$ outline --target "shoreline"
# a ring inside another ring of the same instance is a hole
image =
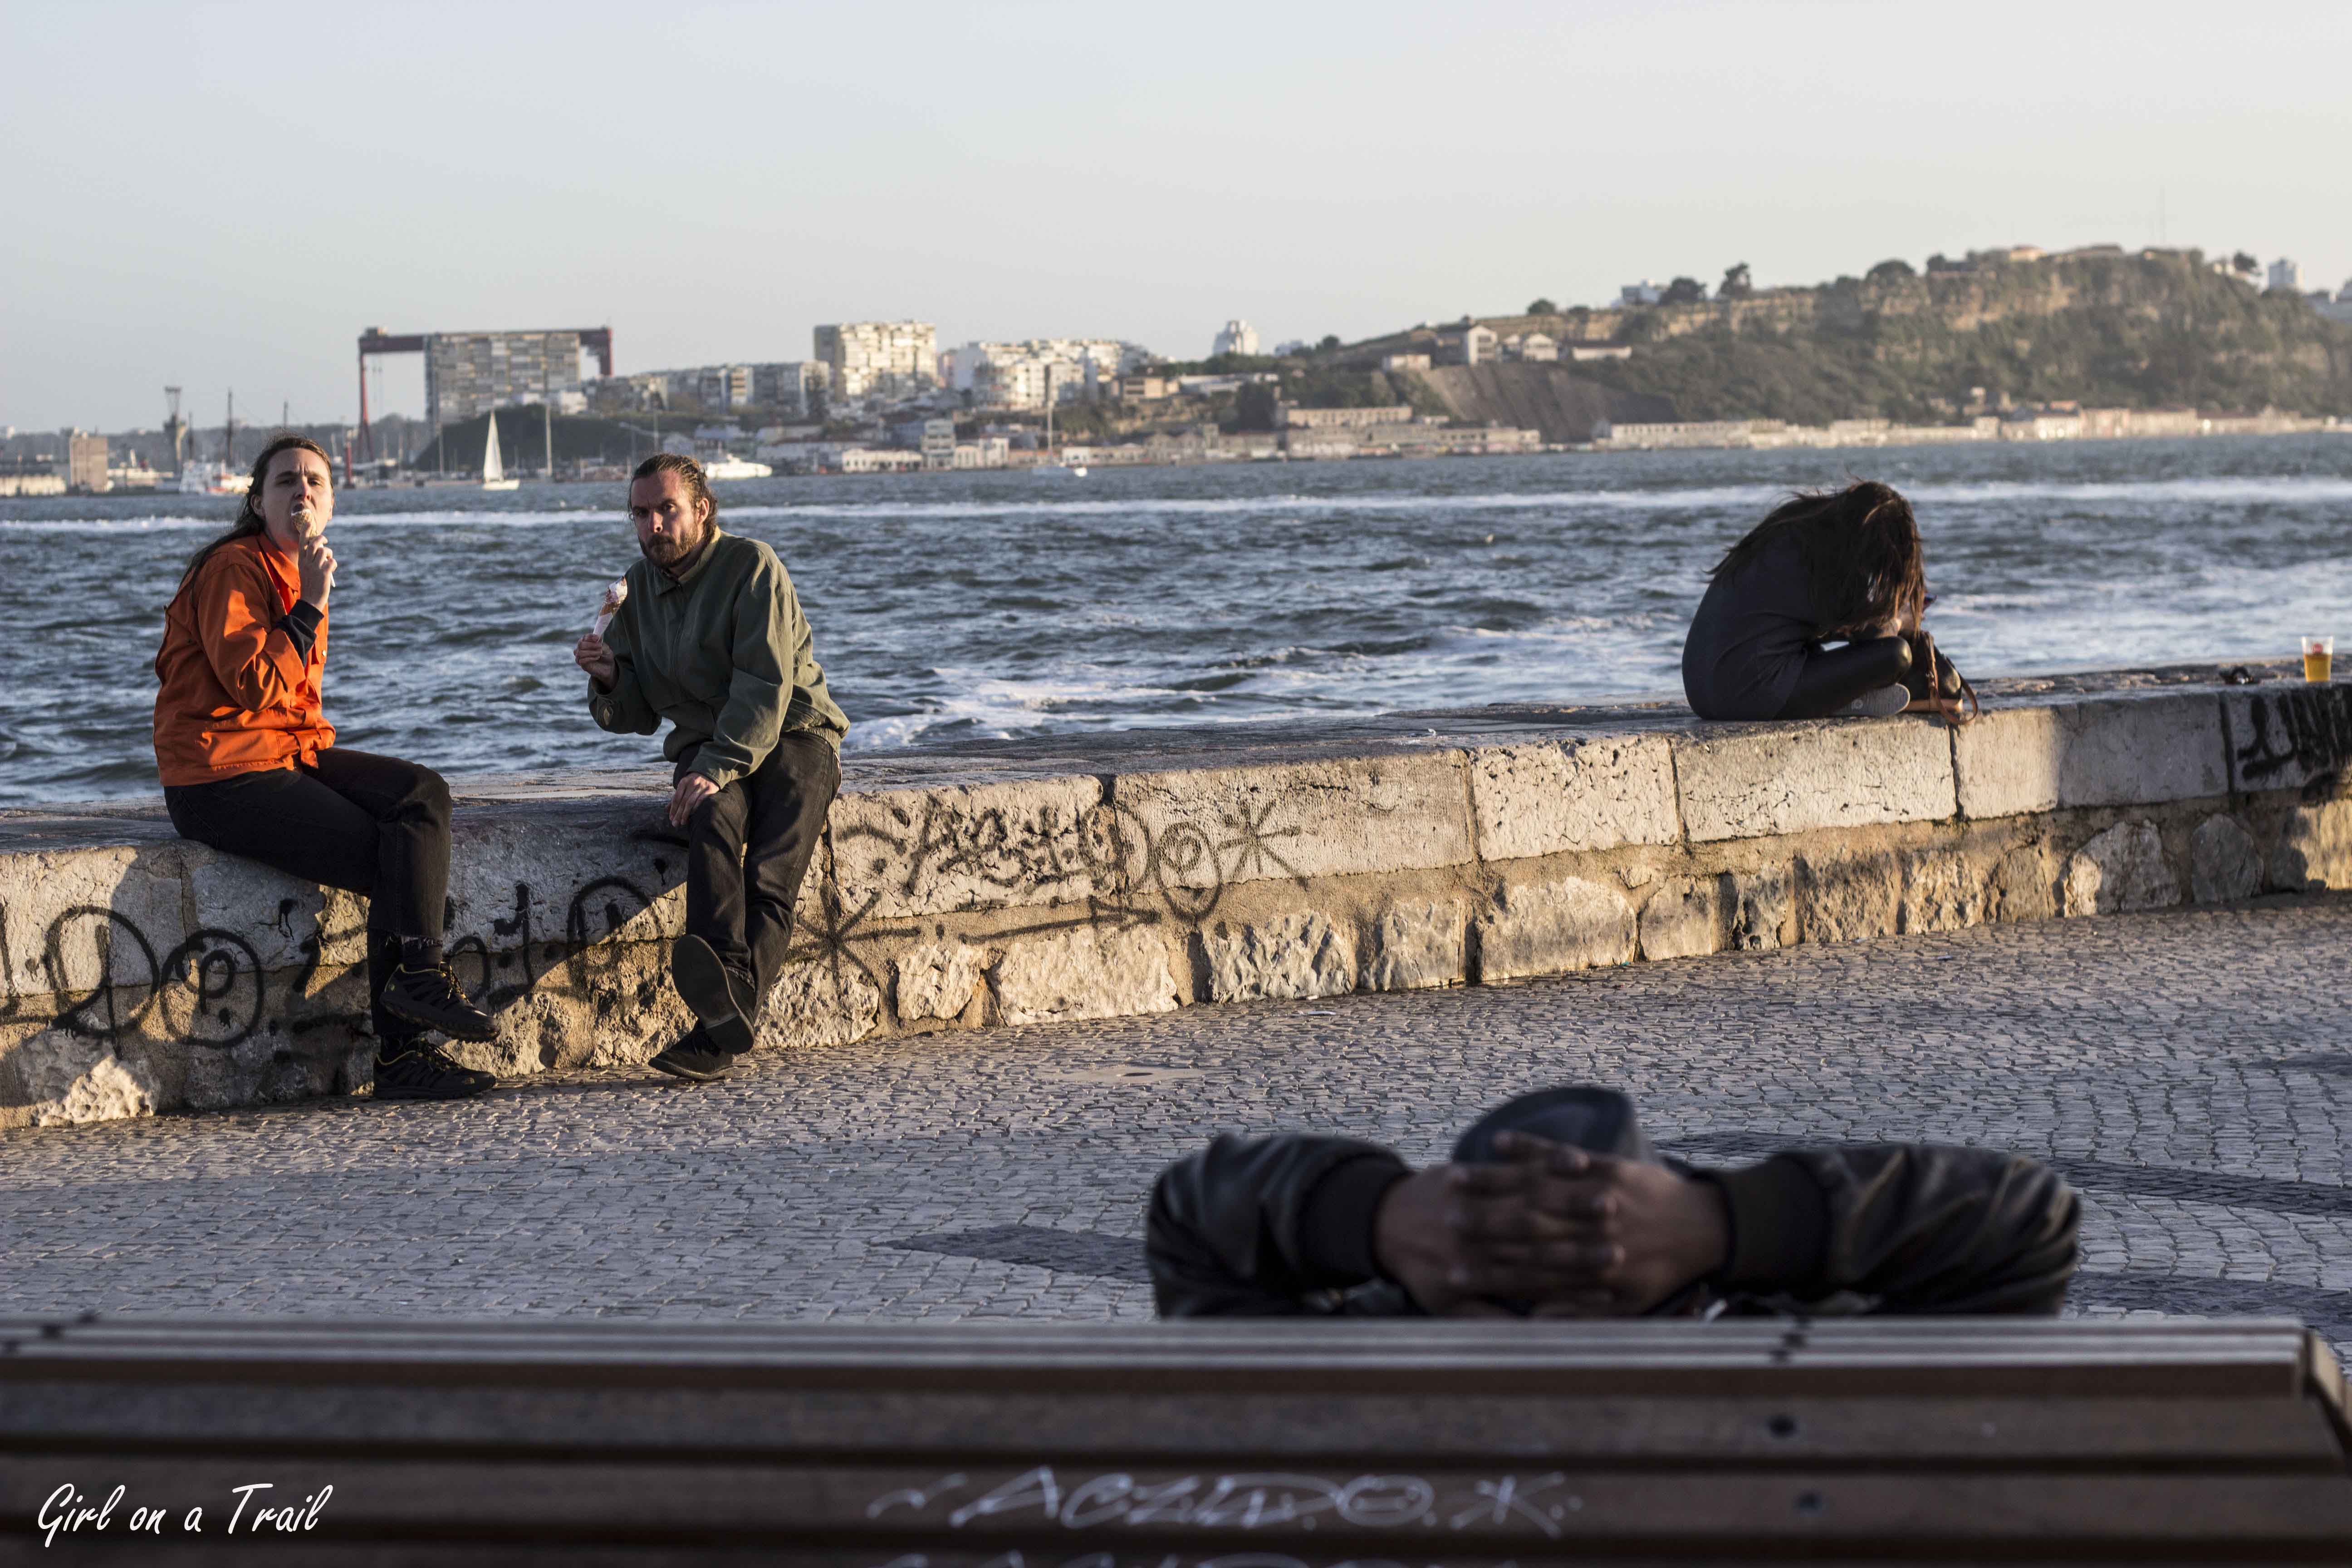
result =
[[[2152,429],[2052,430],[2046,421],[1979,421],[1973,426],[1899,426],[1878,420],[1838,421],[1827,426],[1791,426],[1777,420],[1755,419],[1622,426],[1589,442],[1486,445],[1487,439],[1517,433],[1464,426],[1464,444],[1420,450],[1378,447],[1350,451],[1332,449],[1326,431],[1307,450],[1289,451],[1283,432],[1223,438],[1246,443],[1232,450],[1156,451],[1147,447],[1090,446],[1019,453],[1027,460],[988,467],[928,469],[913,466],[803,469],[779,465],[769,478],[834,479],[1024,471],[1057,463],[1085,468],[1119,469],[1278,464],[1705,450],[1877,449],[2016,444],[2036,447],[2168,440],[2248,439],[2314,435],[2352,435],[2352,420],[2294,416],[2197,416],[2192,429],[2169,424]],[[170,487],[113,488],[104,491],[17,490],[0,479],[0,500],[97,500],[111,496],[150,498],[184,493]],[[478,481],[457,477],[429,476],[383,481],[353,480],[340,488],[349,490],[473,490]],[[532,485],[609,484],[611,476],[526,477]],[[743,480],[713,478],[712,484],[730,487]]]

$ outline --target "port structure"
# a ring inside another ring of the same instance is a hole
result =
[[[371,356],[426,353],[436,333],[388,334],[379,327],[370,326],[358,338],[359,402],[359,439],[367,462],[375,459],[367,390],[367,369]],[[595,356],[601,376],[609,377],[613,374],[613,334],[610,326],[576,330],[581,349]],[[544,332],[515,335],[545,336]]]

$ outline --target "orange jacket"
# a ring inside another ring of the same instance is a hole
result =
[[[290,766],[333,744],[334,730],[323,721],[320,692],[328,635],[323,614],[307,658],[281,622],[299,597],[297,564],[259,534],[232,541],[215,550],[171,604],[154,669],[161,684],[154,711],[153,738],[161,781],[166,786],[202,784],[244,773]]]

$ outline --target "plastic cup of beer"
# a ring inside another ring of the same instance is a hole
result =
[[[2326,683],[2332,679],[2333,637],[2305,636],[2302,639],[2305,677],[2307,682]]]

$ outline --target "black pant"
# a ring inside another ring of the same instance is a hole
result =
[[[400,939],[442,941],[450,852],[451,801],[442,776],[421,765],[344,748],[320,752],[317,765],[251,772],[201,784],[166,787],[164,794],[170,818],[182,837],[314,882],[362,893],[369,898],[368,943],[371,999],[377,995],[399,958]],[[372,1015],[379,1042],[405,1040],[419,1031],[375,1007]]]
[[[1905,682],[1914,661],[1909,642],[1900,636],[1862,639],[1835,649],[1811,648],[1790,699],[1777,717],[1787,720],[1820,718],[1832,714],[1868,692]]]
[[[825,738],[807,731],[786,732],[757,769],[703,802],[689,818],[685,931],[709,942],[730,973],[752,984],[756,1012],[780,973],[789,944],[793,909],[841,776],[837,756]],[[678,758],[675,778],[682,781],[698,753],[699,745],[688,747]]]

